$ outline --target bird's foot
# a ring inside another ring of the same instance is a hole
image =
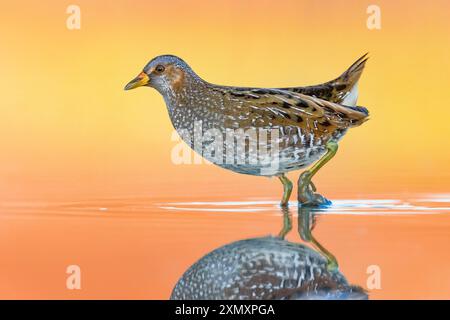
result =
[[[332,202],[321,195],[316,193],[307,193],[305,194],[299,194],[298,198],[299,206],[304,207],[316,207],[314,208],[328,206],[332,204]]]
[[[302,195],[299,195],[299,204],[303,207],[322,207],[331,205],[332,203],[331,201],[321,195],[317,193],[311,193],[313,192]]]
[[[300,175],[298,183],[298,202],[300,206],[305,207],[318,207],[331,205],[331,201],[327,199],[321,195],[317,193],[315,193],[316,189],[314,185],[311,180],[311,174],[309,171],[305,171]]]

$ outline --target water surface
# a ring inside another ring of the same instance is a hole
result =
[[[279,235],[286,223],[286,215],[291,217],[292,229],[285,235],[288,241],[312,245],[301,239],[297,229],[297,205],[292,201],[288,212],[281,210],[276,201],[269,199],[224,199],[212,201],[190,201],[127,197],[114,199],[96,199],[87,201],[39,203],[2,202],[0,209],[0,298],[112,298],[165,299],[169,298],[175,283],[190,266],[210,251],[234,241],[269,235]],[[378,196],[365,199],[336,199],[331,207],[315,212],[313,235],[339,261],[339,269],[349,282],[367,290],[370,299],[396,298],[450,298],[450,254],[448,247],[450,240],[450,194],[417,194],[401,197]],[[82,290],[67,290],[66,285],[66,267],[73,264],[80,266],[82,274]],[[374,288],[369,276],[375,266],[380,272],[380,286]]]

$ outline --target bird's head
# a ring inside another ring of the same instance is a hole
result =
[[[161,55],[153,59],[146,65],[141,73],[127,84],[124,89],[128,90],[143,86],[152,87],[159,91],[163,95],[169,91],[176,92],[184,86],[187,77],[197,77],[191,69],[181,58],[171,55]]]

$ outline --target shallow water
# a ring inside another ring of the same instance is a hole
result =
[[[125,198],[121,199],[100,199],[78,202],[38,203],[1,203],[0,210],[0,298],[107,298],[168,299],[177,281],[189,267],[207,253],[224,245],[235,241],[270,235],[278,236],[291,216],[292,228],[285,238],[289,241],[311,245],[300,238],[297,226],[298,210],[295,202],[291,202],[289,212],[281,210],[276,201],[266,200],[239,199],[235,201],[184,201],[142,198]],[[351,284],[367,289],[370,299],[399,298],[450,298],[450,253],[448,249],[450,236],[450,194],[415,194],[396,198],[379,196],[368,199],[336,199],[331,207],[314,212],[315,220],[312,233],[317,241],[335,256],[339,264],[339,270]],[[77,264],[81,269],[81,290],[66,289],[66,267]]]

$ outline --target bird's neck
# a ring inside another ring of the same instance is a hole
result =
[[[211,85],[199,78],[196,79],[187,79],[184,85],[177,90],[173,88],[170,91],[163,95],[168,109],[169,115],[173,125],[176,130],[186,129],[192,131],[195,125],[202,120],[204,128],[208,128],[213,121],[208,121],[207,115],[211,113],[211,106],[212,92],[210,89]]]
[[[182,81],[182,83],[173,84],[167,87],[167,89],[162,92],[164,98],[169,108],[174,107],[185,105],[190,105],[194,103],[197,96],[202,94],[200,93],[205,90],[207,86],[207,83],[198,77],[194,77],[186,75]]]

